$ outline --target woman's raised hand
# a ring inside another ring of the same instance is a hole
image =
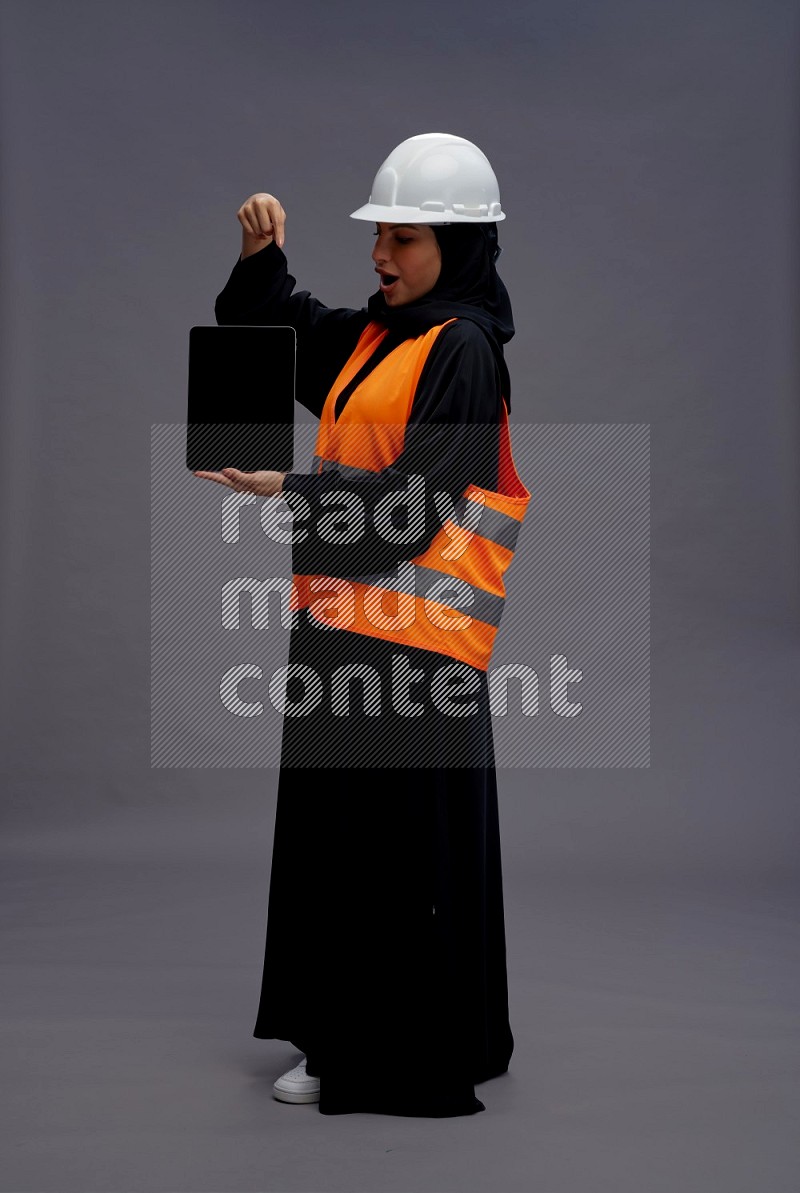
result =
[[[265,247],[274,240],[282,249],[285,241],[285,226],[286,214],[284,208],[276,197],[268,193],[256,193],[246,200],[237,213],[237,217],[243,228],[242,258]]]

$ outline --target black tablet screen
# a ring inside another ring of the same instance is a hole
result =
[[[246,471],[268,470],[291,471],[293,464],[293,430],[296,336],[294,328],[241,325],[215,326],[195,326],[190,329],[187,437],[187,467],[193,471],[218,471],[227,466]]]

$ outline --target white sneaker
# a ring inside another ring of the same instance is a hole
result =
[[[320,1101],[320,1078],[309,1076],[306,1072],[307,1058],[304,1056],[298,1065],[285,1073],[275,1081],[273,1086],[274,1096],[277,1100],[290,1103],[308,1103]]]

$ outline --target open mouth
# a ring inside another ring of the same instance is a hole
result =
[[[380,289],[385,292],[391,289],[391,288],[398,279],[397,275],[390,275],[380,275]]]

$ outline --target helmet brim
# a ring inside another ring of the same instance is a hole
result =
[[[495,223],[505,219],[505,213],[491,216],[471,216],[453,213],[452,211],[436,212],[424,211],[416,207],[402,207],[384,206],[368,203],[350,214],[350,218],[373,222],[431,224],[472,223]]]

